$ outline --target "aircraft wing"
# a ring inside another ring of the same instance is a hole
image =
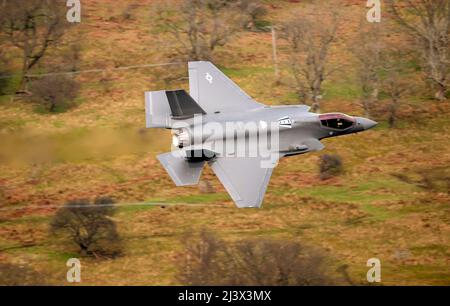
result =
[[[210,62],[199,61],[197,62],[189,62],[189,75],[190,95],[201,107],[206,113],[227,112],[240,111],[263,107],[264,105],[255,101],[242,90],[242,89],[226,76],[216,67]]]
[[[260,207],[262,203],[269,181],[273,171],[273,168],[262,168],[261,163],[262,159],[259,157],[220,157],[210,162],[210,165],[212,169],[239,208],[252,207]]]

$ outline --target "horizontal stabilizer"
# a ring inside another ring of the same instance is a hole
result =
[[[170,128],[171,124],[171,111],[166,94],[166,91],[152,91],[150,92],[145,92],[145,99],[146,121],[146,128]]]
[[[186,160],[183,151],[177,150],[179,151],[169,152],[156,156],[177,186],[185,186],[194,185],[198,184],[201,173],[205,162],[199,162],[191,163]]]

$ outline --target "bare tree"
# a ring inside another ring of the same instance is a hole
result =
[[[180,255],[180,260],[177,260],[178,274],[177,276],[178,280],[187,285],[217,285],[226,283],[225,276],[226,270],[230,265],[230,260],[223,256],[226,252],[224,242],[211,232],[202,229],[199,233],[187,232],[183,235],[182,243],[183,241],[184,251]]]
[[[78,70],[81,62],[82,60],[82,56],[81,54],[82,48],[80,43],[75,42],[70,45],[68,49],[65,53],[63,53],[63,64],[69,66],[69,70],[74,72]]]
[[[244,28],[248,30],[255,30],[261,27],[261,23],[263,23],[262,17],[267,16],[267,10],[263,4],[258,0],[239,0],[238,7],[244,18],[243,23]]]
[[[283,286],[295,285],[298,286],[321,285],[329,285],[334,282],[332,278],[326,274],[323,264],[325,258],[322,253],[297,242],[291,241],[281,241],[264,239],[262,240],[247,240],[241,241],[235,244],[230,254],[234,264],[234,270],[238,272],[233,275],[232,279],[235,285],[249,284],[254,285],[268,286],[272,285]]]
[[[53,75],[51,76],[47,76],[31,83],[32,98],[37,102],[46,106],[50,112],[55,112],[58,107],[67,107],[72,105],[78,94],[80,86],[73,78],[63,75]]]
[[[107,197],[96,198],[93,206],[88,200],[76,200],[68,202],[65,206],[58,210],[51,223],[51,232],[56,233],[61,232],[71,239],[80,249],[82,255],[98,255],[115,256],[120,254],[120,239],[114,222],[110,217],[114,214],[115,210],[112,199]]]
[[[59,0],[6,0],[1,3],[3,13],[0,16],[0,27],[3,33],[13,45],[22,51],[22,67],[21,72],[22,76],[19,89],[24,91],[26,83],[26,75],[44,56],[50,48],[56,45],[61,38],[68,24],[65,20],[64,15],[65,6]]]
[[[288,21],[283,24],[281,38],[285,39],[288,43],[289,51],[289,67],[294,78],[299,97],[303,101],[311,100],[312,106],[312,110],[316,111],[320,109],[320,101],[323,95],[322,88],[323,81],[336,70],[329,67],[329,52],[332,45],[336,40],[336,36],[338,25],[337,14],[333,12],[330,16],[322,17],[307,15],[301,12],[296,14]]]
[[[212,233],[203,230],[198,234],[188,233],[183,240],[185,248],[181,260],[176,260],[179,272],[178,278],[183,284],[190,285],[324,285],[333,284],[333,278],[326,274],[323,264],[324,256],[319,252],[294,241],[258,240],[242,240],[235,243],[230,243],[218,238]]]
[[[382,62],[383,75],[381,80],[382,90],[386,93],[390,100],[388,106],[387,112],[388,116],[388,123],[390,128],[394,127],[397,120],[397,113],[405,94],[407,93],[410,86],[410,81],[406,76],[409,71],[409,69],[405,62],[405,58],[407,58],[407,54],[398,49],[392,48],[383,53]]]
[[[4,48],[0,49],[0,95],[6,94],[5,93],[5,89],[8,85],[9,78],[9,72],[8,65],[5,53],[5,52]]]
[[[360,24],[359,28],[359,32],[354,42],[349,48],[357,61],[356,75],[362,91],[361,101],[361,105],[364,111],[366,117],[371,117],[371,112],[374,105],[378,102],[380,87],[380,79],[379,75],[382,67],[381,56],[384,45],[380,27],[378,24],[372,24],[365,22]]]
[[[190,60],[209,60],[217,47],[226,45],[232,35],[242,28],[241,14],[237,14],[236,5],[235,1],[223,0],[183,0],[178,10],[179,20],[174,20],[169,16],[166,15],[167,11],[166,9],[159,10],[159,20],[167,27],[174,38],[177,45],[175,49],[178,54]]]
[[[389,5],[394,17],[403,28],[407,30],[410,35],[415,38],[418,48],[421,52],[427,77],[433,84],[436,87],[435,98],[439,100],[444,100],[449,87],[450,77],[450,1],[446,0],[389,0]]]

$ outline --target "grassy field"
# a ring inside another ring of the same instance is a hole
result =
[[[229,241],[247,238],[291,239],[324,249],[329,258],[332,272],[342,264],[348,265],[348,272],[355,282],[366,283],[367,259],[378,257],[382,264],[382,285],[450,285],[450,224],[449,187],[450,102],[434,102],[420,94],[404,100],[397,127],[390,130],[384,120],[374,129],[366,133],[325,140],[326,149],[321,152],[283,159],[274,172],[261,210],[238,210],[209,168],[203,174],[203,179],[210,181],[217,193],[203,195],[197,187],[176,188],[154,156],[170,149],[170,131],[145,131],[143,91],[166,88],[161,76],[172,71],[186,76],[187,67],[183,65],[169,68],[151,68],[129,71],[109,71],[104,74],[83,74],[78,77],[83,86],[77,107],[55,114],[42,113],[37,106],[6,96],[0,96],[0,262],[30,267],[46,276],[49,284],[66,284],[66,259],[79,256],[74,245],[48,234],[49,222],[56,209],[70,199],[109,195],[123,203],[184,203],[165,207],[144,205],[120,206],[114,217],[124,244],[124,255],[112,260],[82,259],[82,285],[156,285],[177,284],[174,264],[181,249],[181,236],[188,230],[210,229]],[[71,30],[74,37],[79,37],[82,48],[82,69],[164,62],[169,61],[171,44],[165,31],[154,24],[153,0],[141,1],[132,18],[125,20],[121,17],[127,2],[85,0],[82,23]],[[271,35],[264,32],[244,32],[217,52],[217,65],[256,100],[269,104],[297,103],[295,93],[286,80],[286,70],[280,85],[275,83],[271,58]],[[351,59],[343,43],[339,41],[334,61],[348,63],[345,72],[335,75],[326,82],[323,111],[336,111],[360,115],[362,110],[358,102],[359,90],[354,81]],[[318,175],[318,158],[323,153],[338,153],[343,158],[345,174],[322,182]],[[341,1],[346,22],[340,31],[343,38],[353,37],[363,8],[358,1]],[[275,23],[303,4],[286,1],[265,1],[269,10],[268,18]],[[187,88],[187,79],[170,82],[172,88]],[[424,175],[431,178],[431,184],[423,185]]]

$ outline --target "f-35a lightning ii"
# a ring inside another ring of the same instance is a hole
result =
[[[260,207],[273,170],[280,158],[324,149],[321,139],[365,131],[378,124],[367,118],[355,117],[339,113],[318,114],[309,112],[310,108],[306,105],[286,106],[268,106],[255,101],[243,91],[210,62],[189,62],[189,95],[185,90],[155,91],[145,92],[146,114],[146,128],[164,128],[172,130],[173,140],[172,152],[162,154],[157,157],[177,186],[185,186],[198,184],[202,169],[208,163],[238,207]]]

